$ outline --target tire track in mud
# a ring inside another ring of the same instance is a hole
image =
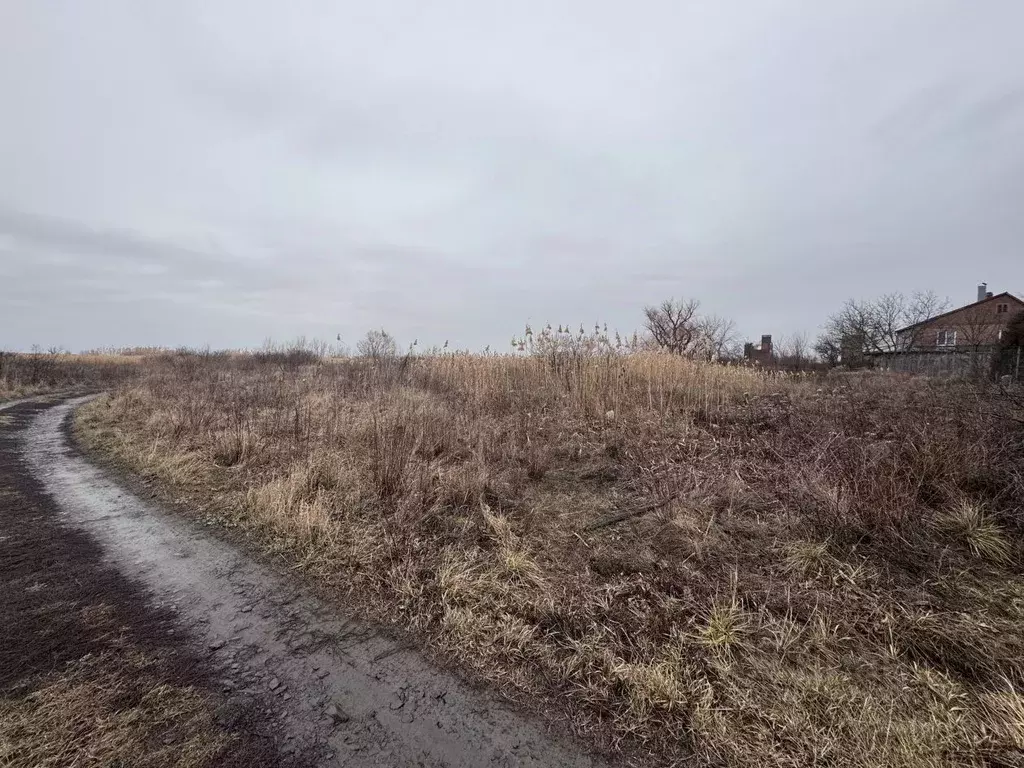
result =
[[[118,569],[146,587],[155,605],[174,612],[183,635],[203,645],[223,669],[222,689],[240,701],[262,699],[266,716],[275,718],[287,734],[285,752],[314,757],[318,764],[346,766],[416,766],[433,767],[518,766],[581,768],[600,765],[565,741],[547,734],[541,725],[434,667],[410,649],[374,632],[372,627],[345,618],[302,590],[298,583],[127,490],[81,456],[71,445],[64,425],[75,407],[89,398],[75,398],[46,409],[36,416],[25,432],[24,453],[31,471],[52,497],[65,521],[91,534]]]

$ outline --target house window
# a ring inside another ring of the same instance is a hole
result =
[[[936,346],[956,346],[956,330],[939,330],[937,334]]]
[[[1007,303],[1002,303],[997,306],[997,314],[1007,313],[1009,308]]]

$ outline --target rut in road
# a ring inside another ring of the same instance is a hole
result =
[[[581,767],[600,764],[563,739],[547,733],[541,725],[429,664],[413,651],[374,632],[370,626],[338,616],[338,612],[305,592],[297,582],[120,486],[103,471],[86,461],[72,445],[65,426],[74,408],[89,398],[76,398],[51,407],[38,415],[26,431],[24,449],[31,470],[52,496],[65,520],[93,536],[123,572],[144,584],[157,604],[172,608],[180,619],[182,640],[202,643],[223,664],[224,686],[242,697],[262,696],[270,713],[280,720],[289,735],[289,750],[315,755],[322,765],[363,766],[536,766]]]

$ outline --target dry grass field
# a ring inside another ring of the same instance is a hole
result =
[[[56,353],[13,353],[0,350],[0,402],[23,397],[58,392],[98,389],[122,381],[134,374],[141,357],[129,355],[111,354],[85,354],[79,355]]]
[[[236,529],[261,548],[286,560],[367,616],[403,629],[466,674],[536,706],[601,748],[637,765],[922,767],[1024,765],[1024,444],[1018,426],[966,384],[867,374],[802,377],[694,362],[663,354],[566,358],[448,355],[408,359],[315,361],[301,355],[225,356],[171,354],[143,359],[138,377],[81,410],[75,426],[80,440],[191,504],[207,521]]]

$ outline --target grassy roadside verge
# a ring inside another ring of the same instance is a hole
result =
[[[1021,545],[1024,482],[1020,436],[989,406],[960,385],[875,376],[822,380],[777,377],[656,356],[576,361],[455,357],[398,363],[299,365],[178,355],[147,361],[139,380],[79,411],[75,428],[82,443],[185,499],[207,520],[235,529],[356,604],[366,616],[412,630],[439,654],[482,681],[538,703],[585,738],[638,764],[922,766],[1019,764],[1024,742],[1024,586]]]
[[[0,350],[0,403],[32,397],[76,391],[96,391],[123,382],[137,372],[139,357],[91,354],[76,355],[53,353],[11,353]]]
[[[216,670],[183,643],[172,614],[152,607],[134,585],[124,579],[89,538],[61,524],[52,503],[21,463],[15,433],[42,404],[25,404],[10,410],[8,423],[0,425],[0,574],[5,592],[0,605],[0,766],[7,768],[65,768],[69,766],[144,766],[148,768],[279,765],[273,742],[253,735],[263,725],[254,707],[228,705],[215,683]]]

